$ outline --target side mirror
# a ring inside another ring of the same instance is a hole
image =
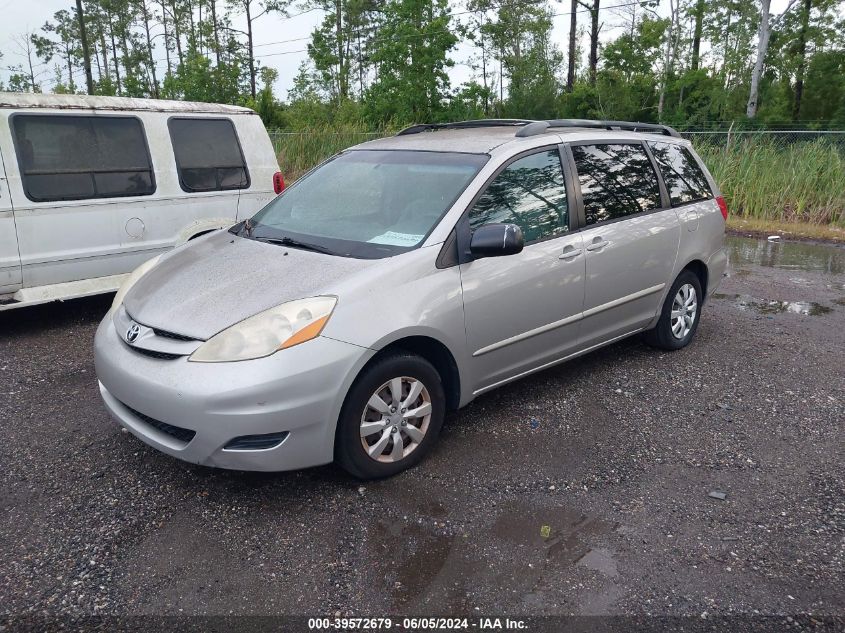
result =
[[[524,246],[524,237],[521,229],[516,224],[488,224],[480,227],[473,232],[470,244],[470,253],[476,257],[491,257],[511,255],[521,252]]]

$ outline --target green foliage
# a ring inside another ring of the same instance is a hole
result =
[[[845,158],[840,148],[824,140],[783,145],[752,135],[726,145],[702,144],[697,149],[722,189],[732,213],[740,216],[769,219],[788,222],[801,221],[819,224],[845,223],[845,192],[841,177],[845,170]]]
[[[212,61],[192,46],[185,55],[185,61],[177,66],[175,73],[168,75],[163,82],[162,94],[165,98],[195,101],[234,104],[240,102],[246,90],[243,70],[237,58],[231,63],[222,63],[218,66],[212,65]]]
[[[459,40],[449,29],[451,19],[446,0],[387,0],[383,7],[379,38],[372,43],[371,59],[378,69],[378,78],[365,93],[364,103],[368,120],[375,125],[388,120],[413,121],[428,121],[442,118],[445,113],[449,84],[449,78],[446,69],[455,63],[447,55]]]

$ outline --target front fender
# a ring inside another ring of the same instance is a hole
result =
[[[195,221],[184,227],[178,234],[174,245],[177,246],[181,245],[193,238],[205,233],[233,226],[235,222],[230,218],[208,218]]]

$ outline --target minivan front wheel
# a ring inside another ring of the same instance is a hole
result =
[[[338,422],[335,444],[336,459],[348,472],[362,479],[369,479],[391,476],[418,463],[436,441],[445,415],[445,396],[439,374],[433,366],[423,358],[408,353],[397,353],[382,358],[366,369],[350,390]]]
[[[662,349],[676,350],[686,346],[692,339],[697,329],[700,318],[702,297],[701,285],[697,275],[688,270],[684,270],[676,279],[669,291],[663,305],[661,314],[656,327],[645,333],[645,339],[648,344]]]

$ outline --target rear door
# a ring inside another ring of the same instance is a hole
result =
[[[631,333],[645,326],[655,315],[671,279],[679,246],[680,226],[676,212],[671,207],[648,150],[642,142],[628,141],[572,144],[569,149],[575,173],[584,228],[581,232],[586,256],[586,281],[581,337],[585,348]]]
[[[516,158],[493,178],[468,212],[469,230],[491,223],[511,223],[520,226],[525,238],[525,248],[517,255],[477,259],[460,265],[468,348],[471,358],[473,389],[476,393],[564,356],[577,345],[579,321],[584,292],[584,260],[581,234],[571,232],[571,213],[558,146],[544,149]]]
[[[239,199],[242,192],[249,190],[252,184],[253,174],[245,158],[244,143],[233,120],[227,117],[195,117],[179,116],[168,119],[168,126],[180,189],[184,192],[185,202],[193,205],[195,217],[182,220],[194,219],[198,222],[209,219],[219,220],[220,226],[228,226],[235,223],[238,213]],[[266,179],[268,187],[271,183],[271,178]]]
[[[19,289],[21,284],[21,270],[20,261],[13,209],[4,164],[4,155],[0,148],[0,295],[12,293]]]

